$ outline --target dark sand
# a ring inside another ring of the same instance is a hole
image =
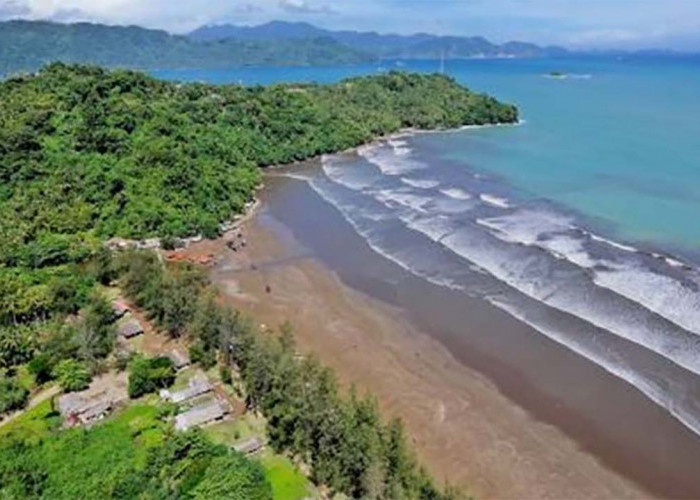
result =
[[[269,180],[260,211],[244,228],[249,244],[242,253],[229,252],[222,241],[205,243],[202,250],[219,256],[212,277],[234,304],[266,326],[276,326],[289,319],[295,326],[301,348],[315,353],[336,370],[343,382],[351,382],[376,394],[385,413],[403,417],[423,461],[436,477],[467,486],[480,498],[640,498],[650,496],[699,497],[700,490],[693,473],[700,458],[696,437],[626,384],[618,380],[483,301],[441,289],[411,275],[373,253],[332,208],[320,200],[303,182],[280,178]]]

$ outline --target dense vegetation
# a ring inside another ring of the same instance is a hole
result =
[[[199,431],[173,435],[155,407],[139,405],[130,408],[115,418],[90,430],[75,429],[56,432],[57,418],[47,403],[30,412],[25,422],[13,423],[13,433],[0,435],[0,499],[90,499],[103,498],[126,499],[163,499],[168,498],[214,500],[225,498],[237,500],[272,500],[272,491],[259,464],[249,460],[225,447],[213,444]]]
[[[326,30],[303,22],[272,21],[258,26],[246,26],[226,25],[204,26],[190,33],[191,38],[201,41],[217,41],[231,39],[256,41],[263,40],[291,41],[321,37],[332,39],[344,45],[384,59],[438,59],[442,57],[455,59],[477,57],[542,57],[567,55],[567,51],[560,47],[541,47],[530,43],[513,41],[502,44],[495,44],[479,36],[467,37],[444,36],[422,33],[409,35],[381,34],[375,32],[343,31]]]
[[[101,241],[113,236],[133,238],[195,235],[216,236],[221,222],[240,212],[260,181],[258,166],[286,163],[348,148],[403,127],[436,128],[517,120],[517,109],[463,88],[447,77],[397,74],[350,79],[335,85],[281,85],[247,88],[238,86],[182,85],[157,81],[142,74],[125,71],[107,72],[99,68],[53,64],[36,76],[12,78],[0,84],[0,214],[0,324],[13,325],[73,313],[86,304],[94,280],[107,280],[98,266],[79,265],[98,252]]]
[[[116,266],[103,241],[114,236],[130,238],[159,237],[164,240],[198,234],[216,237],[222,222],[241,212],[261,180],[258,167],[295,161],[349,148],[405,127],[432,128],[516,121],[517,109],[465,89],[447,77],[395,73],[347,80],[335,85],[277,85],[269,87],[182,85],[158,81],[140,73],[53,64],[36,75],[11,78],[0,83],[0,356],[0,414],[24,407],[30,389],[55,379],[64,391],[80,390],[108,365],[115,343],[112,308],[99,289],[119,278],[125,292],[148,312],[165,333],[174,336],[190,335],[192,359],[209,368],[219,362],[239,366],[250,406],[268,416],[273,447],[309,462],[314,480],[355,497],[445,499],[418,465],[406,446],[400,423],[383,424],[372,400],[341,396],[332,374],[312,360],[298,361],[289,333],[280,337],[260,335],[236,314],[218,305],[202,274],[187,266],[163,267],[153,254],[124,254]],[[63,475],[78,471],[55,471],[48,466],[55,446],[66,452],[73,450],[65,440],[91,438],[72,432],[40,449],[17,449],[0,456],[0,487],[7,498],[27,485],[26,494],[55,498],[93,491],[102,484],[80,482],[64,492]],[[161,361],[137,359],[131,363],[130,394],[135,397],[172,383],[172,366]],[[193,497],[216,497],[222,483],[199,480],[187,484]],[[182,485],[167,481],[152,497],[170,497]],[[138,484],[147,485],[173,470],[155,469]],[[226,469],[227,457],[218,457],[207,466],[212,470]],[[119,463],[114,469],[134,481],[132,466]]]
[[[182,276],[197,272],[186,265],[173,264],[164,267],[153,252],[135,252],[119,256],[122,289],[163,327],[169,324],[168,312],[179,300],[170,293],[173,289],[163,292],[163,282],[179,280],[178,294],[187,293],[195,306],[180,318],[185,328],[170,331],[171,335],[187,334],[190,340],[215,353],[220,362],[237,367],[246,392],[247,404],[252,409],[260,411],[267,417],[270,441],[275,450],[298,457],[310,464],[313,480],[354,498],[383,499],[450,499],[455,494],[441,492],[418,465],[407,443],[401,422],[397,419],[387,425],[381,419],[375,401],[370,397],[359,398],[353,389],[348,396],[343,396],[331,371],[312,357],[301,359],[296,351],[290,326],[283,326],[280,335],[257,331],[239,314],[218,304],[201,281],[183,280]]]
[[[306,65],[351,64],[372,59],[367,53],[345,46],[330,38],[318,36],[295,40],[231,40],[207,42],[198,42],[188,37],[172,35],[163,31],[151,30],[134,26],[126,27],[83,23],[73,24],[63,24],[41,21],[9,21],[0,23],[0,75],[7,75],[21,71],[35,71],[46,64],[56,61],[71,63],[87,63],[112,67],[150,69],[203,68],[222,68],[249,65]]]

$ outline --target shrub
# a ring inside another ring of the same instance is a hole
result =
[[[54,370],[54,375],[58,382],[60,387],[66,392],[74,392],[83,390],[87,388],[91,381],[91,377],[87,369],[83,363],[70,359],[65,359],[58,363]]]
[[[53,379],[54,375],[55,362],[53,356],[48,353],[41,353],[33,358],[28,364],[27,367],[29,371],[34,377],[38,384],[43,384]]]
[[[232,384],[233,379],[232,377],[231,368],[227,366],[221,366],[219,370],[221,379],[224,384]]]
[[[129,368],[128,394],[132,398],[137,398],[143,395],[157,391],[159,389],[168,387],[173,384],[175,377],[175,370],[173,362],[169,358],[163,357],[149,358],[137,357],[130,363]]]
[[[27,389],[20,384],[16,377],[10,377],[2,376],[0,379],[0,414],[6,413],[23,408],[26,404],[29,393]]]
[[[189,347],[189,355],[192,363],[198,363],[206,370],[212,367],[216,364],[216,354],[213,350],[209,349],[205,349],[204,345],[200,342],[198,342]]]

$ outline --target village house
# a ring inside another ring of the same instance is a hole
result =
[[[175,423],[175,429],[181,431],[185,431],[189,429],[210,423],[215,421],[222,420],[229,412],[228,406],[221,400],[217,400],[198,406],[176,416]]]
[[[144,329],[138,321],[134,319],[130,319],[120,323],[117,328],[118,335],[126,339],[130,339],[134,337],[138,336],[144,333]]]
[[[209,393],[213,388],[212,386],[205,377],[193,377],[189,382],[188,388],[175,392],[171,392],[166,389],[160,391],[160,395],[163,400],[175,403],[181,403],[202,395]]]

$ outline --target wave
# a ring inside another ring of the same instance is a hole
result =
[[[417,179],[402,177],[400,181],[409,186],[418,188],[423,189],[431,189],[436,187],[440,185],[439,181],[427,179]]]
[[[464,190],[459,188],[448,188],[440,191],[442,193],[451,198],[458,200],[468,200],[472,198],[471,194]]]
[[[410,158],[410,152],[398,155],[395,153],[396,147],[392,147],[387,142],[383,142],[362,146],[358,150],[358,154],[370,163],[376,166],[383,174],[392,176],[397,175],[401,175],[416,170],[426,168],[426,165]]]
[[[630,342],[648,354],[666,362],[675,370],[700,374],[700,283],[687,271],[687,265],[669,256],[647,253],[632,246],[599,236],[580,227],[575,217],[532,203],[522,207],[513,206],[508,199],[484,192],[471,204],[463,203],[473,196],[461,188],[441,188],[442,197],[425,194],[440,181],[402,176],[398,179],[407,186],[397,187],[396,175],[428,166],[412,158],[413,153],[398,155],[394,151],[407,145],[383,143],[364,148],[361,155],[380,170],[385,180],[380,187],[353,191],[352,203],[323,183],[305,179],[320,196],[336,207],[373,250],[410,272],[435,284],[471,294],[475,290],[458,276],[454,268],[442,268],[432,252],[445,251],[461,262],[464,270],[496,281],[506,289],[522,296],[548,310],[556,311],[622,342]],[[487,292],[481,296],[532,326],[542,333],[631,384],[696,432],[700,429],[696,408],[689,409],[681,393],[675,394],[648,373],[628,367],[624,351],[613,353],[584,343],[585,338],[573,338],[562,326],[554,327],[536,321]],[[398,230],[426,236],[420,250],[396,237]],[[340,177],[334,168],[323,170],[331,182]],[[443,210],[440,200],[463,208],[453,211]],[[510,210],[498,217],[485,206]],[[381,203],[383,210],[379,216],[371,203]]]
[[[506,209],[511,207],[509,201],[505,198],[499,197],[494,195],[482,193],[479,196],[482,201],[487,204],[498,208],[502,208]]]

